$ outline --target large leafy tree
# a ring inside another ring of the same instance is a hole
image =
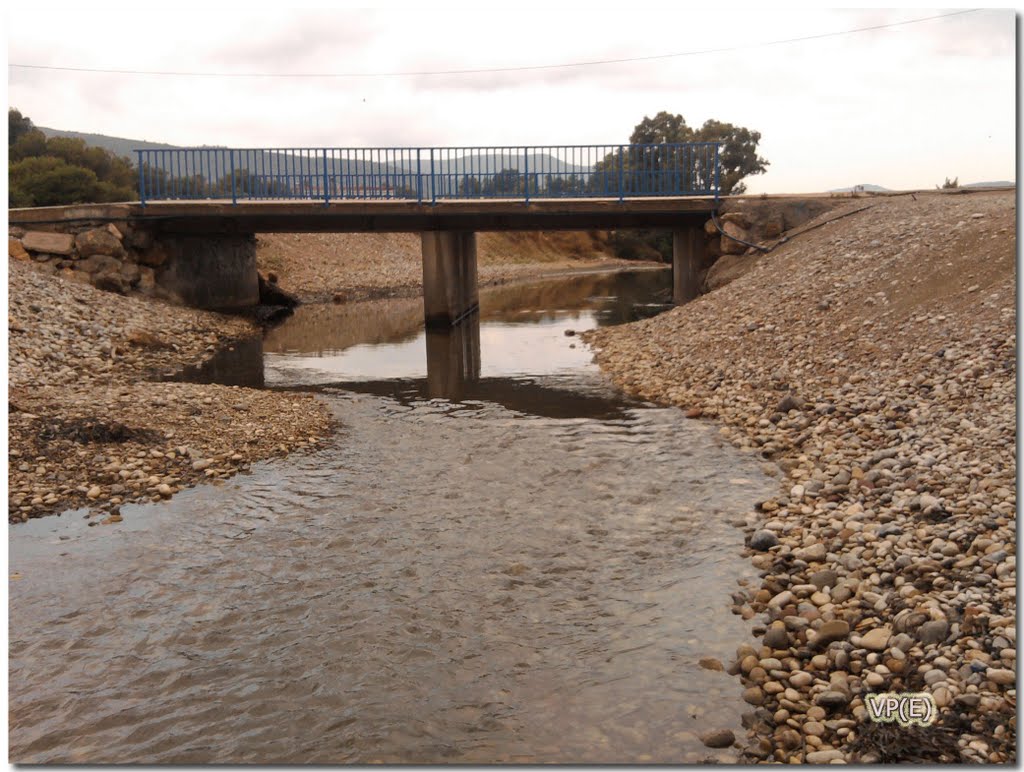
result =
[[[707,120],[698,130],[689,126],[682,115],[661,111],[652,118],[647,116],[635,127],[630,139],[630,144],[661,144],[703,142],[723,142],[719,152],[720,174],[720,187],[723,194],[738,194],[746,191],[746,185],[741,181],[746,177],[764,172],[769,164],[767,160],[757,155],[757,147],[761,139],[760,132],[713,119]]]

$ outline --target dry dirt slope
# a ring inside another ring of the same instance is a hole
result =
[[[819,762],[851,760],[1003,761],[1014,758],[1016,604],[1015,391],[1016,380],[1015,191],[966,195],[929,194],[881,199],[872,209],[809,232],[761,259],[749,273],[683,307],[651,320],[591,334],[599,362],[627,391],[720,419],[724,436],[777,462],[783,478],[778,495],[750,515],[752,559],[762,573],[762,584],[734,597],[734,611],[758,620],[762,639],[740,647],[729,671],[742,676],[745,698],[756,712],[748,751],[754,758]],[[866,721],[865,693],[906,690],[931,692],[941,712],[940,724],[893,743],[880,725]]]

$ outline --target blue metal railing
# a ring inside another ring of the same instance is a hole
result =
[[[458,199],[500,199],[611,198],[719,196],[720,142],[697,143],[497,147],[376,148],[277,148],[269,149],[181,148],[137,150],[140,202],[175,200],[265,200],[296,199],[324,201],[347,200],[410,200],[422,203]]]

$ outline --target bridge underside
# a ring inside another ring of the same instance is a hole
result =
[[[719,204],[714,198],[681,197],[675,198],[517,200],[446,200],[431,204],[400,200],[348,201],[334,203],[283,201],[188,201],[68,206],[10,210],[10,224],[27,228],[56,229],[86,222],[128,223],[168,242],[201,238],[207,257],[235,249],[238,237],[261,233],[306,232],[418,232],[422,234],[425,317],[429,325],[452,325],[477,307],[476,233],[482,231],[579,230],[634,228],[656,228],[674,231],[673,298],[679,304],[698,295],[697,273],[704,256],[703,224]],[[223,307],[228,285],[253,283],[255,268],[249,265],[235,283],[225,272],[225,266],[235,260],[191,261],[187,277],[197,286],[214,279],[222,291],[218,297]],[[203,278],[206,262],[216,274]],[[178,290],[183,297],[193,295],[183,287]]]

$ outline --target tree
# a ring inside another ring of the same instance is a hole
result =
[[[82,139],[62,137],[47,137],[16,109],[9,108],[9,206],[16,207],[131,200],[137,197],[137,175],[130,161],[119,157],[101,148],[88,146]]]
[[[9,148],[14,145],[19,138],[30,131],[34,128],[32,121],[28,118],[22,115],[18,109],[9,108]]]
[[[757,146],[761,138],[760,132],[712,119],[707,120],[698,130],[688,126],[682,115],[673,115],[662,110],[652,118],[646,117],[635,127],[630,139],[630,144],[663,144],[705,142],[723,142],[719,150],[720,190],[723,195],[738,194],[746,191],[746,185],[741,182],[747,176],[763,173],[769,164],[767,160],[757,155]],[[703,174],[711,173],[709,169],[704,169]]]

